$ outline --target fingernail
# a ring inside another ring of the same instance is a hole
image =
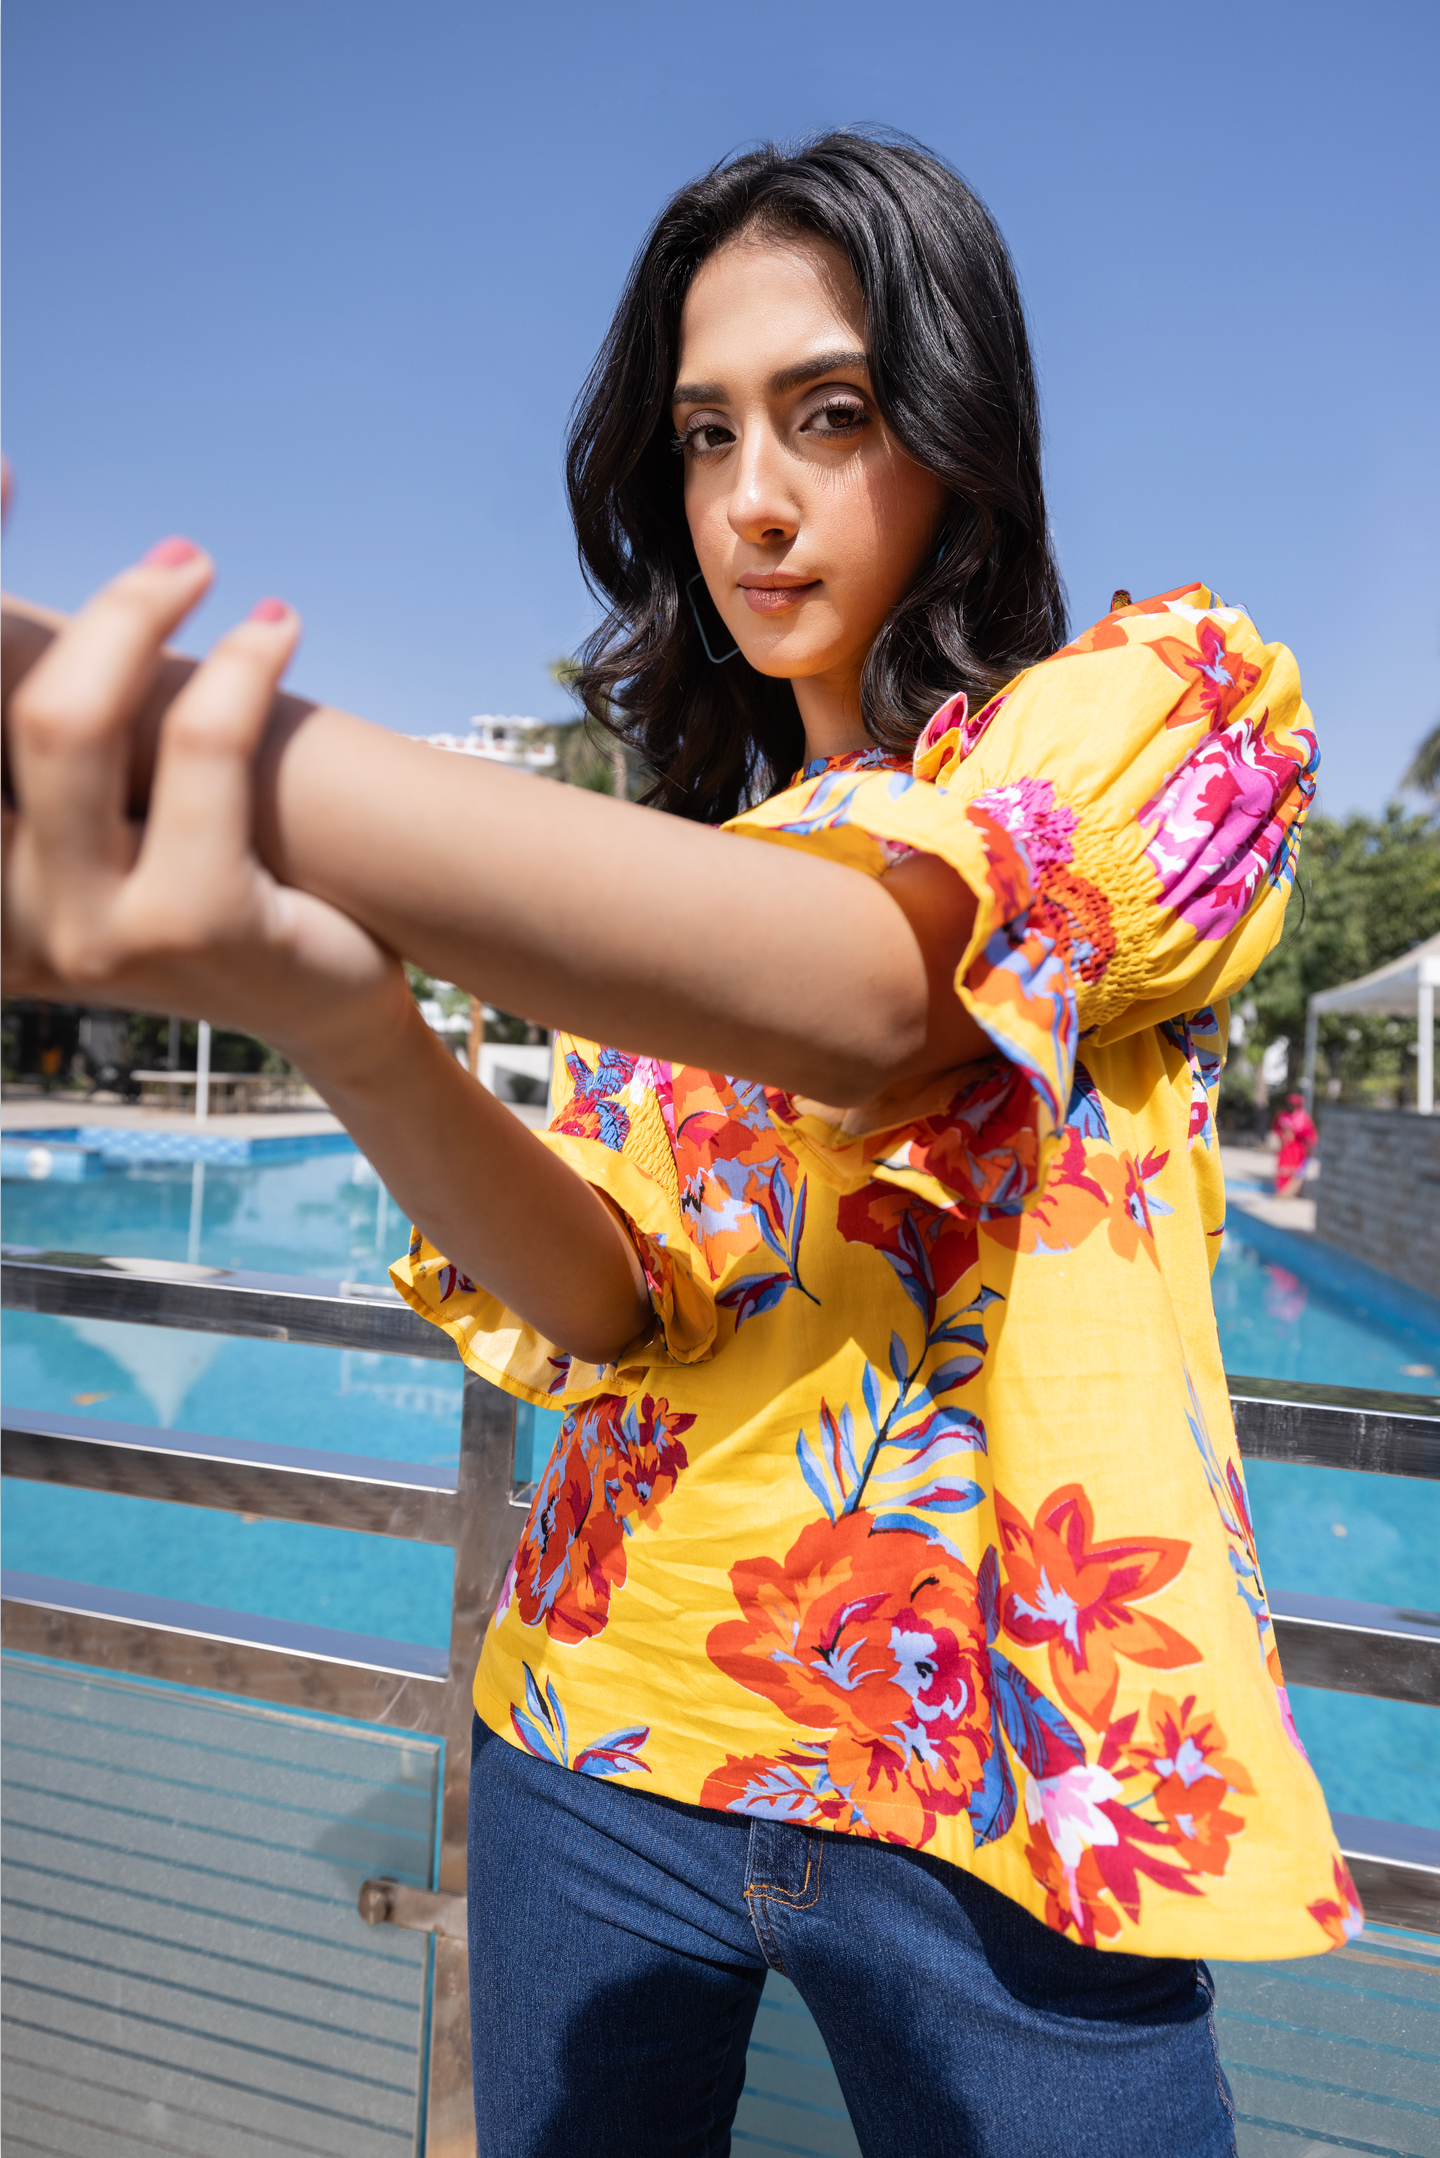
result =
[[[201,551],[195,543],[184,537],[174,536],[165,539],[153,546],[143,557],[144,565],[166,568],[178,568],[196,559]]]
[[[286,603],[276,597],[268,597],[260,600],[250,611],[249,619],[260,623],[274,623],[286,618],[291,611]]]

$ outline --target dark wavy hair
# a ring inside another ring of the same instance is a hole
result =
[[[712,665],[684,588],[698,567],[685,516],[681,462],[674,454],[671,412],[683,301],[696,269],[722,244],[747,230],[822,236],[845,251],[864,299],[869,370],[877,408],[907,453],[950,490],[937,553],[879,630],[860,685],[864,726],[877,745],[906,749],[941,702],[963,688],[974,703],[1066,641],[1066,601],[1048,530],[1042,485],[1039,408],[1022,304],[1010,255],[990,215],[964,181],[937,157],[904,138],[843,131],[788,150],[772,145],[727,160],[677,193],[661,212],[634,261],[609,332],[577,402],[567,447],[567,485],[584,573],[609,611],[583,650],[572,684],[588,714],[640,755],[651,779],[645,800],[690,818],[719,823],[788,778],[803,758],[803,730],[790,682],[761,675],[740,656]],[[701,587],[712,642],[723,631]]]

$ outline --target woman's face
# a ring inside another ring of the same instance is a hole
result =
[[[755,237],[728,242],[705,262],[691,283],[683,311],[673,422],[683,445],[686,514],[704,581],[736,644],[758,672],[793,680],[812,756],[864,745],[858,690],[863,661],[881,625],[934,548],[946,498],[944,483],[909,459],[880,416],[869,386],[862,298],[842,250],[816,237]]]

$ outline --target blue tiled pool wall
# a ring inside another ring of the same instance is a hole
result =
[[[460,1366],[6,1312],[6,1402],[19,1407],[417,1461],[450,1462],[459,1448]],[[449,1639],[450,1552],[295,1523],[255,1520],[36,1485],[7,1485],[4,1533],[6,1565],[122,1590],[170,1596],[442,1648]],[[378,1280],[403,1239],[404,1222],[348,1139],[265,1142],[244,1163],[135,1161],[78,1184],[6,1184],[6,1242],[176,1259],[193,1243],[200,1192],[199,1253],[205,1263]],[[1367,1268],[1347,1296],[1343,1257],[1233,1212],[1214,1290],[1226,1365],[1243,1373],[1421,1393],[1440,1392],[1440,1307],[1408,1290],[1388,1300]],[[1270,1587],[1434,1609],[1440,1548],[1440,1486],[1254,1462],[1247,1473]],[[1440,1827],[1440,1715],[1435,1710],[1296,1689],[1296,1718],[1335,1809]],[[515,1470],[518,1482],[538,1481],[560,1425],[559,1414],[518,1407]]]

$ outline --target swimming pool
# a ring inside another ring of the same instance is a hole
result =
[[[461,1374],[455,1365],[7,1311],[3,1318],[7,1405],[435,1464],[458,1456]],[[449,1642],[450,1551],[301,1524],[230,1516],[104,1494],[7,1483],[2,1541],[6,1567],[442,1647]],[[47,1250],[83,1250],[375,1282],[404,1242],[406,1225],[370,1166],[344,1137],[255,1143],[247,1160],[114,1158],[79,1180],[6,1181],[5,1242]],[[1440,1395],[1440,1307],[1297,1237],[1235,1213],[1215,1278],[1216,1315],[1227,1368],[1253,1375]],[[1252,1462],[1247,1475],[1271,1588],[1435,1609],[1440,1555],[1440,1485]],[[1296,1718],[1335,1810],[1440,1827],[1440,1712],[1296,1688]],[[516,1475],[537,1476],[559,1419],[536,1413],[518,1423]]]

